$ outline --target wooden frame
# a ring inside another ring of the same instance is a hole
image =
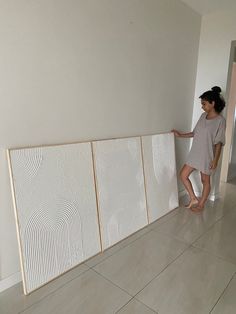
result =
[[[144,224],[137,229],[132,230],[132,234],[141,229],[145,227],[148,224],[156,220],[150,217],[150,212],[147,195],[148,194],[147,179],[147,174],[145,170],[145,162],[143,138],[146,136],[154,136],[157,134],[150,134],[152,135],[139,136],[127,137],[115,138],[103,140],[92,141],[84,142],[85,141],[77,142],[51,145],[35,146],[19,148],[12,148],[7,151],[7,157],[8,161],[11,184],[11,188],[13,200],[15,214],[17,233],[19,247],[20,253],[20,258],[21,268],[23,280],[24,293],[27,294],[31,293],[32,291],[27,288],[25,274],[25,263],[24,258],[22,252],[22,242],[20,234],[20,225],[17,207],[16,192],[14,180],[14,176],[11,157],[11,152],[14,151],[27,149],[40,148],[48,148],[80,144],[86,144],[90,145],[92,163],[93,181],[95,193],[95,197],[98,229],[99,233],[100,251],[102,251],[124,239],[120,239],[114,243],[110,245],[104,245],[102,240],[104,236],[102,229],[101,205],[100,203],[98,187],[98,175],[96,167],[96,153],[94,147],[100,143],[104,141],[111,141],[128,140],[136,138],[137,142],[139,146],[141,168],[140,169],[143,179],[143,191],[144,199],[146,210],[146,220]],[[57,276],[41,285],[35,289],[35,290],[54,279],[63,274],[63,272]],[[158,135],[166,135],[170,133],[162,133]],[[130,236],[131,234],[127,234],[125,238]],[[87,261],[85,259],[80,261],[82,262]],[[167,210],[169,211],[175,208],[172,208]],[[95,255],[100,254],[97,252]],[[163,215],[167,213],[166,211]],[[65,271],[66,273],[69,269]]]

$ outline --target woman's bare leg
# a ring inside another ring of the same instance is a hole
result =
[[[207,175],[201,172],[201,179],[203,186],[202,196],[199,202],[198,206],[192,209],[194,211],[200,211],[204,209],[204,206],[208,198],[211,188],[210,179],[210,175]]]
[[[185,164],[181,170],[180,175],[181,180],[183,183],[188,193],[190,198],[190,203],[185,207],[190,208],[194,205],[198,204],[198,200],[193,190],[193,188],[190,180],[189,179],[190,174],[195,170],[194,168],[190,167],[191,166]]]

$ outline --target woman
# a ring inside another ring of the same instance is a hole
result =
[[[202,108],[204,112],[199,119],[193,131],[189,133],[182,133],[176,130],[172,130],[176,137],[188,138],[193,137],[193,143],[186,163],[183,167],[180,173],[180,177],[190,197],[190,203],[186,207],[191,209],[196,212],[203,210],[211,189],[210,182],[210,176],[217,167],[221,152],[222,147],[225,143],[225,134],[226,122],[224,117],[220,114],[225,106],[225,102],[221,94],[221,87],[215,86],[210,90],[205,92],[200,96]],[[201,181],[203,186],[202,195],[200,199],[197,198],[194,192],[189,176],[195,170],[199,170],[201,174]]]

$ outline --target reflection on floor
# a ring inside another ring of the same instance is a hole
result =
[[[228,174],[228,178],[230,181],[231,183],[231,180],[235,180],[236,176],[236,164],[234,163],[230,163],[229,165]]]
[[[66,314],[87,314],[124,313],[147,314],[151,313],[168,314],[204,314],[208,313],[219,314],[236,314],[236,308],[236,205],[236,178],[229,183],[221,185],[221,199],[213,203],[209,202],[204,211],[200,214],[196,214],[182,207],[178,208],[171,213],[97,256],[91,259],[26,297],[23,293],[21,283],[0,294],[0,314],[7,314],[23,313],[28,314]]]

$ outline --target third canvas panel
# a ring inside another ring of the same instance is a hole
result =
[[[176,170],[175,151],[174,135],[171,133],[167,133],[163,134],[160,134],[148,136],[143,136],[142,139],[143,155],[145,175],[147,199],[149,216],[149,222],[152,222],[179,206]]]

